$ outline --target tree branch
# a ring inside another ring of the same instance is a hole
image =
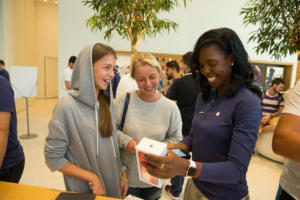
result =
[[[284,26],[288,29],[290,29],[289,24],[287,21],[285,14],[285,9],[284,2],[281,1],[283,0],[279,0],[280,4],[279,6],[281,11],[281,16],[283,20],[283,26]]]
[[[144,28],[141,32],[138,37],[138,41],[142,38],[146,30],[146,28]]]

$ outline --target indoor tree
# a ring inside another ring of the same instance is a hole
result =
[[[91,28],[92,31],[101,31],[105,29],[105,34],[104,39],[110,39],[114,30],[122,37],[130,39],[131,49],[131,61],[137,52],[138,43],[145,35],[151,37],[155,36],[162,33],[167,29],[168,33],[171,29],[175,30],[179,26],[175,22],[168,19],[163,19],[159,17],[159,14],[163,12],[168,12],[174,8],[180,6],[179,0],[82,0],[83,4],[91,8],[94,13],[87,21],[87,26]],[[186,0],[182,0],[185,7],[186,3]]]
[[[300,67],[299,64],[300,40],[300,11],[299,13],[300,0],[249,0],[247,3],[247,7],[243,8],[240,13],[243,17],[243,21],[246,26],[250,24],[254,25],[258,25],[257,30],[252,32],[248,42],[257,42],[256,53],[262,53],[266,52],[275,58],[278,59],[283,56],[284,57],[288,54],[298,53],[298,71]]]

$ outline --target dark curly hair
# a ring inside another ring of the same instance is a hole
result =
[[[200,36],[194,48],[193,55],[191,59],[192,72],[194,77],[201,92],[202,98],[206,101],[208,100],[211,91],[211,87],[208,82],[206,78],[200,73],[199,57],[199,53],[202,48],[212,45],[216,45],[224,52],[226,56],[233,55],[234,59],[234,64],[232,68],[231,92],[225,94],[231,96],[235,94],[241,86],[245,86],[253,92],[260,97],[261,95],[261,90],[257,87],[252,84],[254,77],[254,73],[253,69],[251,65],[248,61],[248,55],[241,41],[236,33],[232,30],[228,28],[220,28],[218,29],[213,29],[206,32]]]

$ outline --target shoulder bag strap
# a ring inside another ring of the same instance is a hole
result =
[[[120,130],[123,131],[123,128],[125,120],[128,107],[130,99],[130,94],[128,91],[126,94],[126,98],[125,100],[123,112],[120,126]]]

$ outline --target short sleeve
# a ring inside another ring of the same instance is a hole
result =
[[[6,78],[2,77],[0,77],[0,112],[14,112],[14,96],[13,91],[11,87],[10,83]]]
[[[300,81],[298,81],[294,88],[290,89],[285,95],[284,97],[285,101],[285,104],[282,113],[287,113],[292,114],[298,116],[300,116]]]
[[[64,81],[71,81],[72,74],[72,70],[66,70],[64,73]]]

